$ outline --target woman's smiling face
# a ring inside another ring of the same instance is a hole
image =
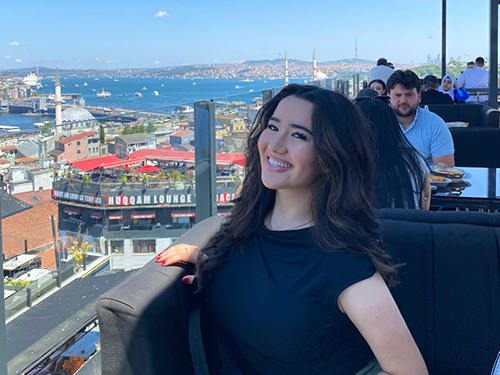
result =
[[[314,146],[314,139],[312,131],[312,124],[313,104],[307,101],[292,95],[281,100],[268,122],[266,129],[260,135],[258,145],[262,171],[261,176],[263,184],[269,189],[282,190],[311,191],[312,186],[319,175],[319,168],[317,164],[317,156]]]

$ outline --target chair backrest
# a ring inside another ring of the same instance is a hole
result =
[[[484,127],[480,128],[451,128],[450,131],[453,137],[455,152],[455,164],[459,167],[477,167],[500,168],[500,128]]]
[[[437,212],[389,209],[380,211],[382,238],[389,252],[400,262],[406,264],[400,268],[401,284],[392,291],[396,301],[427,363],[430,374],[488,374],[493,366],[496,355],[500,350],[500,214],[465,212]]]

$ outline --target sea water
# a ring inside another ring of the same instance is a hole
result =
[[[242,101],[250,104],[252,98],[262,95],[262,90],[272,88],[279,90],[283,85],[283,80],[255,79],[251,81],[223,79],[178,79],[156,78],[125,78],[108,77],[104,78],[61,78],[61,90],[63,94],[79,94],[84,99],[86,105],[113,108],[120,108],[132,110],[150,110],[165,113],[169,113],[179,104],[189,105],[198,100],[212,99],[225,102]],[[21,130],[33,129],[35,123],[53,120],[53,117],[27,117],[22,114],[0,114],[0,125],[19,126]],[[55,81],[51,79],[43,79],[39,82],[44,86],[38,91],[44,94],[55,94]],[[97,98],[95,94],[104,90],[112,95],[107,98]],[[291,79],[290,83],[304,83],[303,79]],[[141,93],[143,97],[135,96],[135,93]],[[158,95],[153,95],[154,91],[158,91]]]

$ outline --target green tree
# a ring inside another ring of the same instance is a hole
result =
[[[100,123],[99,128],[99,136],[100,142],[101,144],[105,144],[105,132],[103,127]]]
[[[146,132],[148,133],[152,133],[156,131],[156,128],[154,124],[153,123],[149,123],[146,128]]]

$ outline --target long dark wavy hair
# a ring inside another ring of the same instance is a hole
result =
[[[418,209],[422,198],[424,175],[424,161],[403,134],[392,109],[385,103],[377,99],[367,97],[356,99],[355,105],[361,110],[370,123],[373,135],[373,151],[375,158],[376,169],[375,188],[379,208],[399,208]]]
[[[377,217],[374,209],[375,197],[373,184],[374,176],[374,161],[370,144],[369,126],[361,113],[348,99],[340,94],[313,86],[289,84],[261,108],[247,139],[245,170],[245,177],[240,195],[234,200],[234,206],[230,214],[223,222],[218,233],[212,237],[208,245],[200,251],[197,272],[198,292],[202,291],[211,278],[213,271],[227,260],[232,253],[241,250],[241,243],[252,235],[273,209],[275,201],[275,191],[264,187],[261,178],[261,164],[257,141],[281,100],[292,95],[309,102],[313,104],[312,129],[314,136],[314,145],[318,158],[318,165],[310,167],[319,169],[322,173],[314,184],[311,205],[311,210],[315,225],[311,228],[313,241],[322,251],[331,252],[345,249],[366,254],[389,285],[395,283],[396,271],[390,260],[390,256],[380,248]]]

